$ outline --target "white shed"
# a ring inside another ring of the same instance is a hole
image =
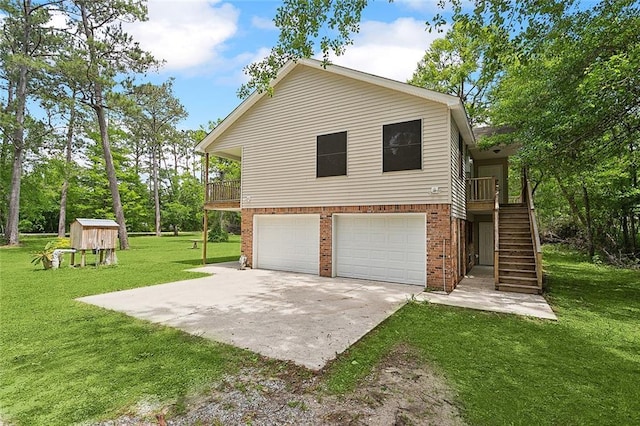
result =
[[[70,225],[70,243],[72,248],[81,252],[81,266],[85,265],[86,250],[90,250],[95,251],[100,254],[100,263],[105,263],[110,264],[115,263],[115,251],[117,243],[119,226],[115,221],[107,219],[96,219],[78,218]],[[72,266],[74,262],[74,256],[72,256]],[[107,253],[106,259],[103,255]]]

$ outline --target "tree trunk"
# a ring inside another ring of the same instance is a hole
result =
[[[12,167],[11,188],[9,202],[9,207],[5,235],[8,245],[19,245],[19,234],[18,230],[20,203],[20,194],[23,154],[23,149],[21,145],[14,142],[14,158]],[[21,129],[15,133],[23,133]]]
[[[631,249],[635,257],[637,254],[637,243],[635,211],[635,206],[631,205],[629,210],[631,231]],[[636,165],[634,160],[633,162],[635,148],[633,142],[630,142],[629,147],[630,153],[630,157],[633,161],[630,161],[631,175],[631,182],[634,189],[638,189],[638,174]]]
[[[589,255],[591,259],[595,254],[595,248],[592,222],[590,206],[590,202],[587,189],[583,182],[582,186],[583,198],[585,209],[585,214],[588,243]]]
[[[103,86],[99,82],[101,75],[97,64],[99,59],[95,50],[93,29],[89,22],[88,13],[86,7],[82,2],[78,4],[81,13],[83,29],[89,46],[89,74],[96,74],[90,79],[91,95],[92,95],[91,106],[96,113],[98,120],[101,141],[110,191],[112,196],[112,203],[114,212],[119,228],[120,249],[125,250],[129,248],[128,235],[121,201],[118,186],[109,140],[108,132],[108,128],[103,100]]]
[[[623,210],[622,214],[621,223],[623,242],[623,248],[626,253],[630,252],[629,230],[628,221],[628,212]]]
[[[101,89],[98,85],[94,94],[97,101],[93,107],[97,115],[103,152],[110,191],[112,196],[112,203],[114,212],[119,228],[120,249],[125,250],[129,248],[128,236],[124,214],[121,201],[115,169],[109,141],[108,128],[106,120],[105,109],[102,103],[102,98]]]
[[[158,145],[154,144],[152,147],[152,171],[153,189],[154,199],[155,221],[155,232],[156,236],[161,237],[161,215],[160,211],[159,188],[158,163],[158,157],[157,153]]]
[[[7,224],[5,230],[5,235],[8,245],[19,245],[19,234],[18,230],[19,220],[22,167],[24,155],[24,122],[26,106],[28,71],[27,65],[23,62],[18,69],[18,81],[16,87],[15,129],[13,133],[12,141],[14,149],[11,180],[11,186],[7,219]],[[30,0],[24,0],[23,5],[24,17],[25,21],[22,36],[22,41],[21,52],[26,59],[29,53],[28,44],[31,36],[30,19],[30,14],[32,10]]]
[[[28,71],[26,65],[21,65],[19,69],[18,83],[16,89],[16,104],[15,115],[16,127],[13,133],[13,160],[8,214],[5,235],[8,245],[19,245],[19,234],[18,230],[19,220],[22,167],[24,152],[24,119],[26,103]],[[29,30],[25,27],[25,37],[29,37]]]
[[[66,138],[66,154],[65,165],[64,180],[62,185],[60,206],[58,228],[58,237],[62,238],[65,236],[66,226],[66,215],[67,199],[69,182],[70,170],[72,159],[72,145],[75,121],[75,104],[73,102],[68,123],[68,128]],[[72,99],[75,100],[76,93],[72,93]]]
[[[587,221],[584,215],[580,211],[573,194],[571,194],[562,182],[560,178],[556,175],[555,177],[559,187],[563,195],[567,201],[571,210],[572,214],[574,215],[574,219],[578,219],[578,221],[582,224],[585,229],[587,228]]]

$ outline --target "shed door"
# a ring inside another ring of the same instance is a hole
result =
[[[319,236],[320,222],[319,215],[290,214],[286,215],[255,215],[254,234],[254,267],[264,269],[298,272],[314,274],[319,274]]]
[[[419,285],[424,286],[426,282],[426,244],[425,215],[395,214],[358,214],[356,215],[334,215],[335,219],[335,249],[333,258],[336,264],[336,276],[357,278]]]

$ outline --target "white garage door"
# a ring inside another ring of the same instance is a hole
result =
[[[319,215],[291,215],[255,215],[254,239],[254,264],[256,268],[319,274]]]
[[[335,215],[335,250],[336,276],[421,285],[426,285],[426,235],[424,215],[395,214],[391,215],[361,214],[357,215]]]

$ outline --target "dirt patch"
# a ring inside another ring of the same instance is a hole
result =
[[[204,396],[167,407],[152,414],[148,412],[124,417],[100,424],[107,425],[192,425],[196,424],[217,425],[350,425],[354,426],[367,425],[375,426],[390,425],[434,425],[453,426],[464,425],[454,394],[443,378],[427,365],[419,362],[416,354],[406,347],[398,347],[382,360],[370,375],[363,379],[355,391],[342,397],[328,396],[319,389],[320,377],[314,377],[301,382],[297,380],[290,381],[283,377],[267,378],[258,371],[246,370],[238,375],[227,377]]]

